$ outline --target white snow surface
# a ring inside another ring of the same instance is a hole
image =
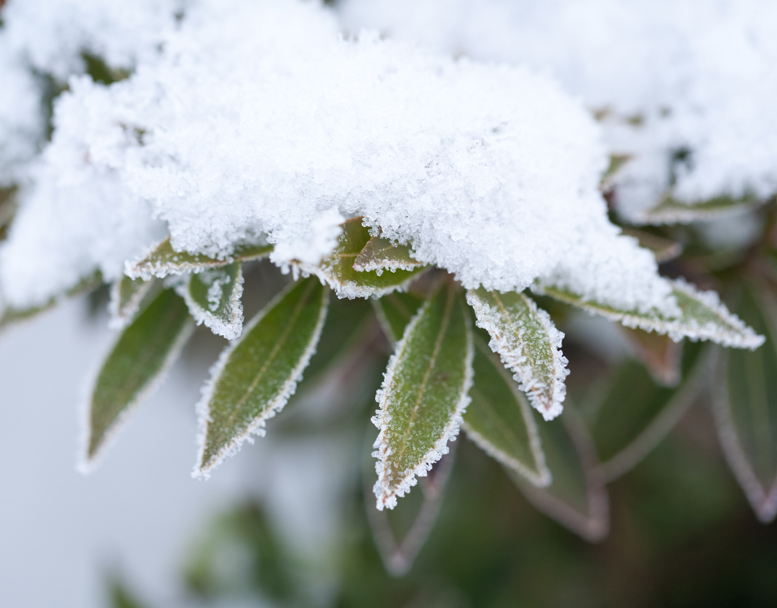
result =
[[[553,72],[571,93],[581,95],[590,108],[614,113],[604,123],[608,133],[608,144],[613,153],[629,153],[636,156],[619,178],[618,196],[624,215],[637,220],[640,211],[654,203],[672,185],[671,153],[684,148],[692,151],[691,164],[677,167],[675,198],[691,204],[720,196],[766,198],[777,191],[777,117],[773,110],[777,97],[777,2],[769,0],[342,0],[338,8],[344,25],[353,32],[363,27],[377,28],[389,36],[419,42],[451,55],[523,64]],[[624,118],[641,116],[642,126],[630,125]]]
[[[651,257],[610,223],[597,185],[608,160],[599,130],[581,102],[566,95],[554,79],[524,68],[454,59],[367,32],[346,40],[332,11],[315,3],[290,0],[200,0],[189,4],[178,26],[165,31],[164,46],[135,54],[136,70],[130,78],[106,87],[85,76],[70,76],[69,90],[56,101],[54,138],[33,170],[35,186],[23,191],[20,215],[0,253],[0,288],[6,301],[18,307],[42,302],[98,267],[108,280],[121,276],[123,264],[169,232],[175,249],[227,256],[238,240],[259,232],[277,247],[272,261],[283,266],[284,254],[309,261],[326,253],[322,244],[334,244],[334,219],[361,215],[387,238],[412,245],[415,258],[450,270],[467,286],[503,290],[523,289],[536,281],[557,283],[589,298],[630,309],[674,311],[674,302]],[[89,13],[91,1],[79,9]]]

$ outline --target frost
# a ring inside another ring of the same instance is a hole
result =
[[[175,251],[227,258],[240,240],[259,233],[275,246],[272,261],[282,266],[295,260],[320,259],[334,239],[334,218],[364,216],[366,224],[391,242],[410,246],[417,261],[449,269],[466,287],[521,291],[541,276],[562,280],[583,294],[619,306],[671,309],[672,296],[657,276],[655,260],[609,223],[598,185],[608,160],[596,125],[579,102],[567,96],[553,79],[524,68],[459,61],[369,33],[343,40],[333,12],[311,3],[202,0],[188,7],[178,27],[166,30],[161,49],[137,54],[135,74],[108,87],[74,76],[56,105],[54,138],[34,172],[35,186],[24,195],[18,221],[0,255],[0,288],[9,302],[18,305],[44,300],[98,265],[108,280],[120,277],[124,260],[133,259],[168,233]]]

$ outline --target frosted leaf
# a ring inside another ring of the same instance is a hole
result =
[[[160,292],[119,336],[103,363],[92,388],[88,407],[85,434],[84,460],[81,465],[82,472],[88,472],[108,441],[136,405],[157,386],[179,354],[193,327],[184,303],[171,289]]]
[[[235,341],[224,351],[212,370],[210,379],[203,389],[203,396],[197,408],[200,428],[198,457],[193,476],[207,478],[213,468],[238,451],[243,442],[253,434],[263,435],[265,422],[280,411],[294,392],[303,372],[316,348],[326,316],[329,293],[316,279],[312,278],[292,284],[267,305],[246,327],[240,339]]]
[[[473,348],[470,323],[464,302],[451,282],[446,281],[433,298],[425,303],[408,325],[389,362],[382,386],[376,396],[379,406],[373,422],[380,431],[374,444],[378,479],[374,487],[378,510],[395,508],[398,498],[404,496],[417,482],[417,476],[425,476],[435,462],[448,452],[447,443],[458,435],[462,414],[470,400],[468,392],[472,384],[472,368]]]
[[[551,481],[538,435],[537,427],[528,402],[497,357],[491,352],[484,340],[475,336],[474,383],[470,391],[471,402],[463,416],[463,427],[468,437],[486,452],[505,466],[510,468],[534,485],[540,487],[547,486]]]
[[[367,243],[356,258],[353,267],[357,272],[376,271],[381,271],[412,270],[424,265],[413,259],[407,246],[395,244],[381,237],[372,237]]]
[[[150,289],[155,284],[153,280],[134,279],[124,276],[112,284],[109,309],[111,317],[110,325],[117,330],[125,326],[133,318],[140,308],[141,302]]]
[[[182,274],[226,266],[236,262],[243,262],[260,259],[269,256],[273,249],[271,245],[263,244],[238,244],[230,255],[223,258],[215,258],[201,254],[191,254],[184,251],[175,251],[168,237],[156,245],[146,254],[139,259],[125,264],[125,272],[128,277],[149,280],[154,277],[164,277],[170,275]]]
[[[777,386],[774,371],[777,364],[777,351],[775,340],[777,333],[777,293],[769,279],[745,286],[736,311],[757,329],[769,336],[767,343],[755,352],[741,351],[721,351],[715,371],[715,385],[713,407],[718,435],[727,461],[759,520],[764,523],[771,523],[777,515]]]
[[[179,292],[184,298],[191,314],[198,325],[203,324],[215,333],[229,340],[233,340],[241,334],[243,323],[243,311],[241,299],[243,291],[243,278],[240,261],[225,266],[207,269],[187,275],[186,280],[179,288]]]
[[[632,221],[640,223],[658,225],[663,224],[686,223],[697,221],[714,219],[718,217],[749,212],[759,204],[758,199],[750,196],[736,199],[728,196],[722,196],[690,205],[679,201],[671,197],[665,197],[659,204],[631,217]]]
[[[505,366],[513,372],[514,377],[533,405],[549,421],[561,413],[566,391],[564,381],[569,372],[566,368],[567,360],[560,351],[563,334],[557,330],[546,312],[538,308],[532,300],[522,293],[508,293],[488,292],[482,289],[467,292],[467,300],[476,313],[478,326],[488,331],[491,338],[488,346],[499,355]]]
[[[424,302],[423,298],[411,293],[396,292],[372,301],[375,309],[376,315],[387,338],[393,346],[401,340],[407,325],[415,315]]]
[[[631,229],[623,229],[623,235],[636,238],[639,243],[640,247],[647,249],[653,253],[657,263],[663,263],[679,257],[682,253],[682,245],[674,241],[639,230]]]
[[[587,311],[621,323],[625,326],[669,335],[672,339],[678,341],[685,337],[695,340],[709,340],[729,347],[755,349],[764,343],[764,337],[757,334],[736,316],[728,311],[714,292],[706,291],[699,291],[690,284],[680,279],[666,282],[671,286],[680,313],[670,316],[654,311],[650,314],[638,313],[631,310],[619,310],[594,301],[587,300],[566,289],[548,286],[536,287],[537,291]]]

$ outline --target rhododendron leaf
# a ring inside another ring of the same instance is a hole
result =
[[[184,302],[172,289],[160,291],[122,332],[104,362],[95,381],[89,402],[85,469],[90,466],[109,438],[125,419],[131,410],[162,378],[179,353],[193,326]]]
[[[243,322],[243,310],[241,300],[243,289],[243,279],[240,261],[225,266],[207,269],[189,275],[181,291],[191,314],[198,324],[204,324],[216,334],[232,341],[241,334]]]
[[[630,236],[637,239],[640,246],[651,251],[658,263],[663,263],[679,257],[683,250],[682,245],[674,241],[642,231],[634,229],[623,229],[622,232],[625,236]]]
[[[379,297],[402,288],[426,268],[421,267],[411,270],[397,270],[393,272],[357,271],[354,267],[354,262],[371,238],[368,228],[362,225],[362,217],[356,217],[348,220],[342,224],[342,232],[333,253],[328,256],[317,266],[306,264],[299,264],[302,270],[317,276],[334,290],[339,297],[351,298],[360,297]]]
[[[229,265],[234,262],[244,262],[263,258],[269,256],[273,249],[273,245],[259,244],[246,244],[238,245],[230,256],[223,259],[215,258],[201,254],[195,254],[174,251],[169,236],[153,248],[146,256],[139,260],[125,265],[125,273],[132,278],[150,279],[154,277],[162,277],[172,274],[181,274]]]
[[[758,331],[765,333],[769,338],[763,347],[755,351],[721,351],[715,375],[717,381],[713,401],[717,430],[728,463],[760,521],[764,523],[772,522],[777,514],[777,287],[765,281],[746,286],[740,298],[736,311]]]
[[[473,361],[474,383],[470,391],[471,401],[463,416],[463,427],[470,438],[487,453],[537,486],[547,486],[551,481],[539,440],[537,428],[526,397],[520,392],[518,386],[481,336],[476,335],[474,340],[475,352]]]
[[[675,341],[687,336],[693,340],[709,340],[729,347],[754,349],[760,346],[764,340],[763,336],[758,335],[738,318],[727,310],[713,291],[702,292],[682,280],[670,281],[672,291],[680,310],[680,316],[670,318],[658,312],[642,312],[634,310],[620,310],[606,304],[587,300],[563,288],[544,286],[539,290],[543,294],[620,323],[627,327],[636,328],[668,335]]]
[[[708,367],[704,353],[705,347],[699,343],[684,344],[681,369],[683,384],[671,388],[656,385],[648,370],[635,361],[627,361],[620,367],[598,406],[594,408],[595,414],[589,425],[601,464],[600,469],[605,479],[610,481],[626,473],[643,459],[672,429],[692,404],[702,389]]]
[[[352,268],[358,272],[381,271],[411,270],[420,267],[425,265],[411,257],[409,246],[396,244],[382,237],[372,237],[367,243],[356,258]]]
[[[547,421],[561,413],[565,392],[564,380],[568,374],[566,367],[567,361],[560,349],[563,334],[556,329],[547,313],[537,307],[533,300],[521,293],[497,293],[480,288],[467,292],[467,301],[473,308],[477,317],[477,325],[487,331],[491,337],[489,347],[500,356],[505,366],[512,371],[521,388],[528,396],[533,405]]]
[[[469,316],[464,302],[452,282],[446,281],[433,297],[422,306],[406,328],[389,363],[382,386],[377,395],[379,408],[373,422],[381,430],[374,444],[378,479],[374,487],[378,509],[395,507],[398,497],[404,496],[416,482],[416,476],[423,476],[440,457],[448,451],[447,443],[457,435],[462,413],[469,401],[468,393],[472,382],[473,341]]]
[[[407,325],[424,302],[422,298],[411,293],[396,292],[372,301],[381,326],[390,342],[394,344],[401,339]]]
[[[659,204],[643,212],[638,219],[644,224],[663,224],[686,223],[713,218],[728,214],[745,212],[757,206],[759,201],[750,195],[739,198],[734,198],[727,196],[716,197],[706,201],[692,204],[679,201],[670,196],[666,196]]]
[[[262,435],[265,422],[281,410],[293,393],[317,345],[326,316],[329,292],[316,278],[309,278],[293,284],[267,305],[246,327],[241,338],[230,345],[224,352],[212,372],[210,381],[198,409],[200,428],[200,449],[194,476],[205,476],[225,458],[238,450],[245,439],[253,433]]]
[[[542,512],[590,542],[599,541],[607,535],[609,528],[609,510],[607,490],[603,478],[596,468],[597,462],[594,447],[584,425],[572,408],[567,407],[563,415],[554,421],[538,421],[537,425],[547,464],[551,474],[551,484],[544,488],[539,488],[532,485],[512,470],[506,470],[530,502]]]
[[[677,385],[681,378],[681,372],[680,365],[682,349],[682,343],[674,341],[667,335],[636,329],[621,327],[621,332],[626,338],[636,356],[651,374],[655,382],[663,386],[672,387]]]
[[[110,310],[111,316],[111,325],[115,328],[120,328],[125,326],[135,315],[138,311],[142,301],[154,283],[154,280],[133,279],[125,275],[113,283],[111,290]]]

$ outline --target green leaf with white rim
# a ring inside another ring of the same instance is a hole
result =
[[[506,469],[509,475],[531,503],[541,511],[586,540],[596,542],[604,538],[609,530],[609,500],[604,480],[596,468],[598,463],[593,444],[584,424],[573,408],[567,407],[563,415],[552,421],[538,421],[537,426],[546,461],[552,480],[547,487],[539,488],[530,484],[521,476],[510,469]]]
[[[172,289],[160,291],[122,332],[102,365],[92,388],[88,411],[86,452],[83,467],[87,471],[110,437],[125,419],[133,407],[160,381],[181,350],[193,327],[185,303]]]
[[[407,326],[388,365],[383,384],[376,397],[380,407],[372,421],[380,431],[374,444],[378,479],[374,487],[378,509],[395,507],[398,497],[404,496],[416,482],[416,476],[425,474],[448,450],[447,444],[458,432],[461,416],[469,401],[468,393],[472,383],[473,342],[469,313],[453,282],[445,281],[434,296],[422,306]]]
[[[601,462],[599,469],[608,482],[620,477],[639,463],[668,434],[694,402],[704,386],[708,369],[707,347],[700,343],[686,343],[683,349],[681,367],[682,383],[674,387],[658,386],[647,368],[635,361],[629,359],[618,368],[609,387],[596,407],[588,424]]]
[[[300,269],[310,274],[314,274],[327,284],[340,298],[371,297],[380,297],[391,292],[404,289],[406,285],[427,268],[419,267],[412,270],[398,270],[391,272],[364,271],[359,273],[354,267],[355,260],[372,238],[367,227],[363,226],[361,216],[347,220],[341,225],[342,231],[334,251],[318,265],[299,264]]]
[[[748,212],[758,206],[759,202],[755,197],[747,195],[737,198],[726,196],[717,197],[701,202],[687,203],[676,199],[667,194],[657,205],[642,212],[637,219],[642,223],[656,225],[665,224],[688,223],[698,221],[714,219],[722,216]]]
[[[303,372],[316,348],[327,312],[329,292],[316,278],[311,277],[292,284],[265,307],[246,327],[241,338],[230,345],[224,352],[215,366],[203,398],[198,407],[200,427],[200,446],[198,460],[193,475],[207,477],[212,469],[227,457],[235,453],[252,433],[261,434],[266,421],[280,411],[294,392]]]
[[[125,274],[131,278],[140,278],[148,280],[154,277],[162,278],[169,275],[176,275],[200,271],[205,269],[226,266],[235,262],[244,262],[261,259],[270,255],[273,249],[273,245],[263,244],[242,244],[237,246],[232,254],[222,259],[200,254],[174,251],[169,237],[155,246],[152,250],[141,259],[125,263]]]
[[[564,381],[569,372],[566,368],[567,361],[560,350],[563,334],[557,330],[546,312],[538,308],[532,300],[522,293],[511,292],[502,293],[480,289],[467,291],[467,301],[475,312],[478,326],[486,330],[490,336],[489,347],[500,356],[505,366],[512,371],[516,379],[534,407],[549,421],[561,413],[566,392]]]
[[[232,340],[240,336],[243,323],[243,310],[241,300],[243,289],[243,278],[240,261],[225,266],[207,269],[188,275],[185,283],[180,290],[195,321],[208,327],[216,334]]]
[[[680,312],[679,316],[669,317],[657,310],[646,312],[618,309],[604,303],[587,300],[581,296],[563,288],[545,285],[535,288],[537,292],[611,320],[620,322],[625,326],[668,335],[677,341],[685,337],[695,340],[708,340],[728,347],[754,349],[759,347],[765,339],[726,309],[715,292],[707,291],[700,291],[685,281],[679,279],[668,281]]]
[[[140,308],[142,300],[148,293],[154,283],[154,280],[132,279],[125,275],[113,283],[111,290],[110,302],[111,326],[117,329],[121,328],[131,321]]]
[[[718,434],[728,463],[760,521],[766,524],[774,521],[777,511],[777,288],[770,280],[762,279],[746,285],[739,297],[737,312],[758,331],[764,332],[768,337],[766,344],[756,351],[720,351],[716,368],[716,385],[713,396],[713,408]]]
[[[474,339],[475,352],[473,361],[474,383],[470,391],[471,400],[463,416],[463,427],[468,437],[492,457],[522,476],[535,486],[547,486],[551,479],[541,447],[536,424],[527,400],[499,360],[491,351],[484,339],[477,334]]]
[[[371,237],[356,258],[352,268],[358,272],[381,271],[413,270],[425,265],[411,257],[409,246],[394,244],[389,240],[378,236],[379,237]]]
[[[372,300],[378,319],[389,341],[393,344],[401,340],[407,325],[424,302],[423,298],[408,292],[395,292],[376,299]]]

